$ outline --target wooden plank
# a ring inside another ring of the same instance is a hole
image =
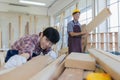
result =
[[[60,80],[83,80],[83,70],[79,69],[67,68],[66,68],[62,75],[57,79]]]
[[[25,34],[28,35],[29,35],[29,22],[26,22],[25,29]]]
[[[118,80],[120,80],[120,68],[119,70],[120,66],[120,62],[119,61],[112,58],[94,49],[88,49],[89,53],[96,58],[96,60],[98,63],[105,71],[106,72],[111,75],[113,79]]]
[[[15,67],[11,68],[5,69],[2,67],[0,70],[0,75],[7,73],[13,70],[14,68],[15,70]]]
[[[64,54],[68,55],[68,47],[64,47],[66,48],[63,48],[60,50],[58,55],[60,56]]]
[[[2,48],[2,32],[0,30],[0,48]]]
[[[81,53],[77,53],[73,52],[69,55],[68,55],[65,61],[65,67],[76,68],[78,68],[88,70],[95,70],[95,66],[96,62],[95,64],[95,59],[88,54]]]
[[[65,69],[64,63],[66,62],[64,60],[58,67],[55,71],[53,75],[50,79],[51,80],[57,80],[58,78],[62,73]]]
[[[92,31],[99,25],[108,18],[111,14],[110,10],[108,9],[110,8],[106,8],[102,10],[90,23],[86,26],[87,32],[91,32]]]
[[[20,16],[22,15],[18,16],[19,26],[19,37],[22,37],[23,36],[22,31],[22,16]]]
[[[0,80],[27,80],[31,78],[29,77],[31,77],[41,70],[45,67],[52,61],[53,61],[51,57],[47,56],[38,56],[29,61],[25,64],[16,68],[13,70],[5,74],[0,75]]]
[[[38,18],[37,16],[34,16],[34,33],[36,33],[37,26]]]
[[[87,39],[88,35],[84,35],[83,37],[82,35],[82,52],[86,52],[87,46]],[[82,24],[84,25],[81,25],[81,28],[83,32],[87,32],[86,28],[86,24]]]
[[[5,60],[5,57],[7,52],[5,51],[1,52],[0,53],[0,68],[4,65],[5,61],[4,63]]]
[[[4,56],[3,52],[0,52],[0,68],[4,63]]]
[[[61,64],[64,59],[66,55],[64,55],[66,54],[62,55],[52,63],[45,68],[41,71],[39,72],[34,76],[30,78],[30,80],[53,80],[52,77],[53,79],[53,75],[56,70],[60,64]],[[52,79],[50,79],[50,78],[51,78]]]
[[[97,51],[98,51],[103,54],[110,57],[111,58],[119,62],[120,62],[120,57],[116,55],[109,52],[105,52],[105,51],[98,49],[94,49]]]

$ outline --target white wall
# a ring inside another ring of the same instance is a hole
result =
[[[11,42],[12,43],[18,39],[22,36],[25,35],[25,26],[28,21],[29,23],[29,34],[39,33],[39,32],[43,30],[43,28],[48,27],[49,25],[49,17],[44,15],[31,15],[25,14],[15,13],[11,13],[1,12],[0,15],[0,26],[2,33],[2,48],[9,48],[9,23],[13,24],[12,25],[13,31],[12,30],[13,34],[13,38]],[[20,29],[19,24],[20,26],[19,21],[20,21],[19,16],[21,16],[21,34],[20,36],[19,27]],[[36,33],[35,31],[35,27],[34,27],[36,24]],[[36,16],[36,23],[34,17]]]

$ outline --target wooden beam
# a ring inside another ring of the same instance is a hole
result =
[[[34,33],[36,33],[37,26],[38,18],[37,16],[34,16]]]
[[[0,40],[1,38],[0,43],[0,48],[2,48],[2,32],[0,32]]]
[[[54,60],[50,57],[48,56],[38,56],[29,61],[25,64],[16,68],[13,70],[7,73],[0,75],[0,80],[28,80],[29,79],[34,75],[40,71]]]
[[[109,52],[105,52],[105,51],[98,49],[94,49],[105,55],[119,62],[120,62],[120,57],[116,55]]]
[[[95,70],[95,66],[96,62],[95,64],[95,59],[88,54],[81,53],[77,53],[73,52],[69,55],[68,55],[65,61],[65,67],[74,68],[78,68],[88,70]]]
[[[59,80],[83,80],[83,70],[79,69],[67,68],[66,68],[64,72],[62,74],[58,79]]]
[[[20,16],[22,15],[18,16],[19,26],[19,37],[22,37],[23,36],[22,31],[22,16]]]
[[[113,79],[118,80],[120,80],[120,68],[119,70],[120,66],[120,61],[114,59],[109,56],[106,55],[102,53],[101,52],[94,49],[88,49],[89,53],[96,58],[97,63],[102,67],[105,71],[106,72],[111,75]]]
[[[62,62],[64,59],[66,55],[64,55],[66,54],[62,55],[56,60],[45,68],[41,71],[31,78],[29,79],[32,80],[50,80],[51,76],[52,78],[54,73],[58,67]]]
[[[91,32],[92,31],[99,25],[108,18],[111,14],[110,10],[108,9],[110,8],[106,8],[104,9],[96,16],[95,17],[90,23],[86,26],[87,32]]]

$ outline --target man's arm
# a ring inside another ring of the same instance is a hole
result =
[[[80,36],[88,34],[85,32],[69,32],[70,36]]]

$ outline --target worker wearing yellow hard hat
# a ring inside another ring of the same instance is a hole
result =
[[[77,52],[81,53],[82,51],[81,37],[86,34],[86,32],[82,32],[81,29],[81,24],[79,23],[80,11],[79,9],[74,9],[76,10],[73,10],[72,14],[73,18],[74,19],[67,24],[68,40],[68,50],[69,54],[72,52]]]
[[[74,9],[72,15],[74,15],[76,13],[80,13],[80,10],[79,9],[75,9],[75,11]]]

